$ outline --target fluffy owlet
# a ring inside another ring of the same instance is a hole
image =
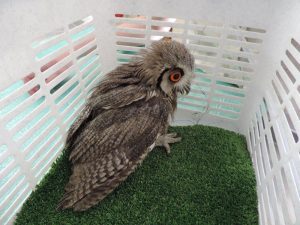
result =
[[[94,90],[81,113],[69,130],[66,142],[66,147],[70,152],[69,159],[72,164],[72,174],[65,188],[65,193],[59,204],[57,209],[73,208],[74,211],[83,211],[93,206],[102,200],[133,172],[155,146],[165,146],[167,153],[171,153],[169,144],[181,141],[180,137],[173,133],[167,134],[169,122],[176,108],[178,94],[186,94],[190,92],[191,81],[193,77],[194,59],[184,45],[175,41],[163,39],[152,44],[150,48],[142,51],[140,57],[129,63],[120,66],[106,75]]]

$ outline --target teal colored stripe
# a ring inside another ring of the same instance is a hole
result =
[[[210,110],[212,111],[209,111],[209,114],[216,116],[225,118],[230,119],[238,119],[239,117],[238,115],[227,113],[219,111],[214,110]]]
[[[81,99],[74,107],[73,109],[68,112],[69,113],[65,115],[64,119],[64,123],[66,123],[69,119],[70,118],[77,112],[84,103],[84,99]]]
[[[6,145],[1,145],[0,148],[0,155],[6,151],[8,149]]]
[[[38,60],[43,58],[47,56],[47,55],[54,54],[52,53],[56,52],[62,48],[68,45],[68,42],[64,40],[56,44],[40,52],[36,55],[36,57]]]
[[[74,42],[86,36],[94,31],[95,31],[95,27],[91,26],[71,36],[72,41]]]
[[[0,109],[0,116],[4,116],[15,109],[18,105],[22,104],[30,95],[27,92],[22,95],[18,97],[7,105]]]
[[[203,86],[196,84],[192,84],[191,87],[192,90],[197,90],[207,92],[211,91],[210,90],[210,88],[208,87]]]
[[[8,157],[0,163],[0,172],[4,169],[14,160],[13,156],[10,156]]]
[[[8,204],[5,205],[2,211],[0,211],[0,214],[6,212],[16,200],[17,199],[21,196],[22,193],[29,185],[27,182],[26,185],[25,185],[18,191],[12,196],[11,197],[11,198]]]
[[[50,107],[47,107],[38,114],[34,119],[29,122],[13,136],[13,140],[16,141],[20,139],[28,133],[39,121],[43,119],[44,116],[50,112]],[[34,137],[34,135],[30,136],[33,137]],[[27,142],[26,140],[25,144]],[[28,140],[31,138],[27,139]]]
[[[80,67],[80,71],[82,71],[91,64],[95,62],[95,61],[99,59],[99,57],[96,53],[96,55],[94,55],[88,58],[85,63],[83,63]]]
[[[18,185],[22,182],[25,177],[25,175],[21,175],[10,187],[3,196],[0,196],[0,205],[2,205],[4,200],[6,199],[9,194],[13,192]],[[6,210],[5,208],[1,210],[0,213],[0,218]]]
[[[205,70],[204,70],[200,68],[196,68],[194,71],[195,73],[200,74],[205,74],[206,73]]]
[[[220,81],[216,81],[216,84],[219,85],[230,87],[238,88],[240,87],[236,84],[228,82]]]
[[[7,88],[0,92],[0,100],[6,97],[18,89],[24,85],[24,82],[21,80],[20,80],[16,82]]]
[[[7,123],[6,126],[7,129],[11,129],[15,126],[22,120],[27,116],[30,114],[44,102],[45,98],[45,96],[43,96],[40,98],[32,104],[25,109],[19,114]]]
[[[121,54],[133,55],[137,55],[140,53],[136,51],[124,50],[117,50],[117,52]]]
[[[230,106],[228,106],[220,104],[215,103],[211,103],[210,106],[213,108],[217,109],[221,109],[231,111],[238,113],[240,112],[240,109]]]
[[[20,166],[15,167],[13,170],[11,170],[4,178],[3,176],[0,180],[0,190],[2,187],[3,186],[20,170]]]
[[[42,40],[33,42],[31,46],[32,48],[36,48],[44,44],[45,44],[50,41],[53,40],[63,34],[63,30],[59,30],[61,31],[57,31],[60,33],[54,34],[53,35]]]
[[[90,93],[91,95],[94,89],[94,87],[91,87],[88,89],[87,96],[90,96]]]
[[[78,92],[71,97],[69,101],[67,101],[61,108],[60,106],[59,112],[62,113],[77,99],[81,92],[81,90],[78,91]]]
[[[215,90],[215,93],[220,94],[224,94],[234,96],[241,97],[245,97],[245,94],[237,92],[226,90]]]
[[[47,120],[45,120],[45,121],[33,134],[30,138],[26,140],[22,146],[22,151],[23,151],[30,145],[45,132],[46,128],[47,129],[54,123],[55,119],[53,117]],[[50,108],[48,108],[49,110],[50,112]]]
[[[65,84],[77,74],[75,72],[71,72],[69,75],[57,84],[50,90],[50,93],[53,94],[57,91]]]
[[[39,176],[41,171],[47,166],[48,166],[49,163],[57,154],[64,146],[64,144],[62,144],[58,146],[51,154],[41,168],[35,175],[35,177],[38,177]],[[55,142],[48,147],[50,148],[47,148],[47,150],[45,154],[47,154],[47,151],[48,153],[51,148],[52,148],[61,140],[61,136],[59,136]],[[48,168],[51,169],[51,168],[52,167]]]
[[[178,104],[178,108],[189,110],[194,111],[200,112],[204,112],[205,111],[205,107],[201,106],[196,106],[188,105],[180,103]]]
[[[188,96],[190,96],[198,98],[206,98],[208,97],[204,94],[200,93],[198,93],[191,91]]]
[[[120,58],[118,58],[117,61],[120,62],[126,62],[124,63],[130,62],[130,59]]]
[[[42,150],[43,145],[48,141],[56,134],[59,129],[60,128],[56,127],[50,131],[48,135],[43,138],[41,142],[36,145],[29,153],[25,158],[26,160],[30,160],[33,157],[38,153],[39,153],[39,156],[33,163],[33,168],[37,162],[43,156],[40,153],[42,152],[46,152],[43,148]],[[45,125],[42,132],[46,132],[45,131],[52,123],[53,125],[54,120],[54,119],[46,124],[48,125],[46,127]],[[41,133],[40,133],[39,137],[40,136],[45,134]]]
[[[74,84],[73,84],[64,92],[58,97],[55,99],[55,103],[58,104],[60,102],[73,90],[79,83],[77,80]]]
[[[242,105],[242,101],[238,99],[232,99],[221,97],[213,97],[212,99],[215,101],[227,103],[239,105]]]
[[[191,98],[185,97],[180,97],[180,101],[181,101],[185,102],[199,105],[204,106],[208,104],[204,101],[199,100]]]
[[[196,77],[194,80],[196,81],[208,83],[211,83],[211,79],[206,78],[202,77]]]
[[[97,70],[100,69],[100,64],[97,64],[93,65],[93,67],[89,69],[86,73],[83,74],[83,79],[84,79],[90,75]]]
[[[88,87],[99,75],[100,77],[101,72],[97,72],[91,79],[86,82],[85,87]]]
[[[19,203],[14,209],[14,210],[9,217],[8,216],[5,222],[4,220],[4,224],[8,224],[8,220],[9,221],[14,217],[16,216],[17,212],[19,212],[20,208],[24,205],[23,204],[27,199],[31,193],[31,191],[27,192],[29,193],[23,193],[22,197],[20,198],[19,199],[20,203],[19,201]],[[28,183],[24,189],[28,187]],[[20,200],[21,199],[23,200],[20,201]]]
[[[81,108],[85,101],[84,99],[81,99],[73,108],[67,115],[65,115],[64,119],[64,123],[66,123],[77,111]],[[74,118],[70,121],[67,124],[67,129],[71,128],[70,127],[76,119],[76,117]]]

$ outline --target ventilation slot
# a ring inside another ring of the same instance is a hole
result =
[[[295,83],[296,80],[294,76],[291,71],[290,71],[286,65],[283,61],[281,61],[281,65],[286,74],[287,74],[289,78],[292,82],[293,83]]]
[[[62,29],[58,29],[36,39],[31,45],[38,71],[29,72],[21,79],[15,81],[9,86],[0,91],[0,118],[3,122],[3,129],[11,140],[0,143],[0,212],[1,222],[5,224],[12,223],[15,215],[31,192],[31,186],[37,184],[48,170],[51,164],[60,153],[64,146],[64,134],[79,113],[91,88],[96,84],[101,74],[101,67],[96,38],[93,17],[89,16],[83,19],[78,20]],[[28,177],[22,172],[19,160],[26,162],[31,168],[32,176]],[[14,157],[19,151],[22,158],[18,160]],[[31,183],[27,182],[28,178]]]
[[[262,146],[261,143],[260,143],[258,148],[260,157],[260,159],[262,166],[263,177],[267,176],[266,175],[266,171],[265,158],[263,152]]]
[[[300,202],[300,172],[299,168],[300,162],[300,157],[297,158],[292,160],[291,164],[292,172],[291,172],[294,179],[297,195],[297,198]]]
[[[61,28],[54,30],[54,31],[47,34],[36,39],[31,45],[32,48],[37,48],[41,46],[42,45],[48,44],[49,42],[51,43],[54,39],[54,41],[63,36],[65,33],[63,28]]]
[[[209,114],[212,115],[217,116],[223,118],[235,120],[239,118],[239,115],[227,112],[223,112],[218,110],[219,111],[215,110],[209,110]]]
[[[132,15],[120,14],[116,14],[116,29],[117,43],[116,41],[117,47],[117,59],[119,63],[125,63],[130,61],[134,57],[135,57],[140,49],[145,47],[146,35],[146,17],[141,15]]]
[[[285,91],[285,92],[287,95],[289,91],[288,88],[283,79],[279,73],[280,72],[276,71],[276,76],[280,82],[281,85]]]
[[[47,63],[41,67],[40,71],[43,72],[49,69],[56,64],[67,57],[68,55],[69,57],[70,53],[71,52],[68,51],[64,52],[54,59]]]
[[[38,95],[33,95],[40,89],[40,85],[37,85],[36,82],[34,73],[32,73],[10,86],[0,93],[0,118],[2,117],[11,120],[15,114],[20,113],[22,110],[22,106],[26,106],[29,104],[30,100],[38,98]],[[13,122],[8,126],[14,126]],[[17,123],[18,119],[19,118],[15,118]]]
[[[291,39],[291,44],[288,50],[285,51],[285,59],[280,61],[280,66],[275,72],[273,80],[271,82],[271,91],[266,88],[264,96],[257,112],[253,116],[248,128],[248,145],[251,150],[255,171],[257,176],[258,192],[260,196],[260,216],[262,224],[298,224],[297,212],[300,199],[299,181],[300,177],[299,168],[300,170],[299,134],[300,104],[299,100],[300,92],[299,80],[297,75],[300,71],[300,65],[299,61],[300,53],[300,45],[295,39]]]
[[[151,40],[158,40],[164,37],[171,37],[175,39],[173,40],[178,40],[177,37],[179,37],[183,34],[184,30],[182,25],[185,21],[181,19],[175,18],[171,18],[163,17],[153,16],[151,22],[151,28],[152,32],[150,32],[154,35],[151,35]]]
[[[276,85],[274,81],[272,81],[272,85],[276,94],[277,97],[280,103],[281,104],[282,104],[283,100]]]
[[[285,116],[289,125],[291,133],[292,133],[294,140],[296,143],[298,142],[299,138],[293,123],[291,119],[290,114],[288,112],[286,108],[285,107],[284,112]]]
[[[261,116],[261,118],[263,129],[267,128],[266,127],[265,123],[265,119],[262,107],[262,105],[260,105],[259,108]]]
[[[66,40],[62,40],[64,41],[61,41],[50,47],[39,52],[38,53],[36,56],[36,59],[39,60],[43,59],[49,56],[62,49],[63,48],[68,46],[68,42]]]
[[[35,126],[39,119],[39,114],[36,113],[40,111],[41,106],[44,102],[45,100],[45,96],[42,96],[36,101],[28,107],[24,109],[24,111],[17,115],[11,120],[6,124],[7,129],[10,129],[15,128],[14,130],[15,134],[13,136],[13,140],[16,141],[20,140],[22,138]],[[21,129],[17,129],[20,127],[18,125],[25,121],[26,119],[26,125],[23,125]],[[35,115],[34,119],[29,120],[34,116],[31,115]]]
[[[267,151],[269,164],[270,164],[270,168],[272,169],[273,168],[273,164],[272,159],[271,152],[268,139],[267,135],[265,135],[265,141],[264,139],[265,145],[265,147]]]
[[[290,220],[293,225],[296,221],[296,218],[295,211],[292,200],[292,197],[290,193],[290,188],[289,188],[286,176],[285,170],[282,167],[281,170],[281,175],[284,187],[285,193],[285,199]]]
[[[251,130],[249,128],[248,133],[248,145],[249,143],[248,147],[250,151],[250,153],[253,153],[253,149],[252,142],[253,141],[252,138]]]
[[[261,134],[261,129],[259,123],[259,121],[257,113],[255,115],[256,117],[256,121],[258,133],[258,138],[260,138]]]
[[[264,110],[265,110],[267,114],[268,119],[269,123],[271,119],[270,117],[270,114],[268,108],[267,103],[265,98],[263,98],[263,102]]]
[[[256,147],[255,146],[255,141],[253,135],[253,131],[250,127],[249,131],[250,135],[250,139],[252,148]]]
[[[300,120],[300,111],[299,106],[296,102],[294,98],[291,98],[291,102],[297,115],[299,120]]]
[[[243,100],[246,96],[247,85],[251,82],[252,75],[256,67],[257,57],[264,39],[266,31],[260,28],[253,28],[244,26],[232,25],[226,25],[219,22],[200,20],[185,20],[178,18],[171,18],[156,16],[131,15],[119,13],[115,15],[116,38],[117,58],[117,63],[128,63],[134,58],[139,56],[138,52],[146,46],[149,41],[157,40],[163,37],[169,37],[180,42],[184,42],[191,51],[195,58],[195,68],[196,79],[194,79],[189,98],[182,98],[178,107],[193,111],[206,111],[206,107],[210,108],[209,114],[227,119],[238,119],[240,115],[240,110],[244,103]],[[208,104],[206,95],[209,94],[212,101]],[[221,48],[222,54],[219,53]]]
[[[292,63],[298,71],[299,73],[300,71],[300,64],[299,63],[295,58],[290,52],[288,49],[286,52],[286,54],[288,58]]]
[[[277,160],[280,160],[280,155],[279,148],[277,142],[276,136],[275,135],[274,128],[272,127],[269,129],[271,130],[272,140],[273,142],[272,143],[275,149],[276,154],[277,158]]]
[[[88,17],[81,19],[70,24],[68,26],[70,30],[79,29],[81,28],[79,27],[85,26],[83,25],[89,24],[93,21],[93,17],[92,16],[88,16]]]

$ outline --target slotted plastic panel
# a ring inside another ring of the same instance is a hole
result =
[[[60,29],[53,31],[33,42],[31,46],[35,56],[33,72],[0,91],[0,130],[1,134],[0,145],[0,172],[1,176],[0,185],[0,223],[5,224],[11,221],[17,211],[35,186],[41,179],[53,161],[58,156],[64,145],[64,136],[67,130],[74,120],[77,114],[81,109],[91,89],[98,81],[101,76],[101,68],[96,39],[93,18],[89,16]]]
[[[4,35],[0,35],[1,64],[0,74],[0,224],[13,223],[14,216],[37,183],[44,175],[63,147],[66,132],[102,74],[111,70],[119,64],[128,62],[134,57],[138,57],[138,51],[149,46],[151,42],[164,37],[169,37],[185,44],[192,52],[196,59],[195,79],[190,94],[179,99],[178,110],[175,116],[175,124],[187,125],[200,123],[224,128],[246,135],[248,147],[256,174],[259,205],[259,221],[261,225],[300,224],[300,123],[300,41],[299,18],[300,4],[298,0],[280,1],[265,1],[253,0],[229,1],[190,0],[182,1],[151,1],[123,0],[121,5],[118,1],[69,0],[60,2],[31,0],[33,1],[1,1],[0,6],[0,23]]]
[[[300,223],[299,211],[300,207],[300,182],[299,171],[300,166],[299,123],[299,118],[300,94],[299,89],[300,79],[299,75],[300,67],[300,52],[299,43],[295,38],[291,39],[289,48],[285,52],[285,56],[280,63],[270,87],[263,98],[249,128],[248,138],[249,148],[252,155],[258,181],[258,193],[260,205],[261,224],[296,224]]]
[[[266,31],[260,28],[249,27],[199,20],[188,20],[158,16],[131,15],[119,13],[115,15],[117,60],[118,63],[127,63],[133,58],[138,56],[138,51],[148,46],[152,41],[161,39],[163,37],[170,37],[173,39],[186,44],[195,57],[196,68],[195,70],[196,78],[193,83],[190,95],[179,99],[179,108],[197,112],[206,112],[211,115],[231,120],[236,120],[238,119],[246,97],[248,85],[251,81],[255,71],[255,67],[257,60]]]

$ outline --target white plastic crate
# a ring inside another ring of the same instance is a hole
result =
[[[300,1],[225,0],[221,1],[198,0],[172,1],[145,1],[131,0],[115,1],[77,0],[57,1],[53,0],[41,1],[36,0],[24,1],[0,1],[0,25],[1,29],[0,42],[0,155],[0,224],[12,223],[15,215],[36,185],[40,181],[62,149],[66,132],[80,110],[92,87],[101,79],[101,75],[132,58],[137,51],[148,46],[154,40],[167,36],[184,43],[191,49],[196,59],[196,75],[190,95],[179,99],[179,107],[174,124],[182,125],[200,123],[220,127],[238,132],[246,136],[256,174],[260,225],[300,224],[300,86]]]

